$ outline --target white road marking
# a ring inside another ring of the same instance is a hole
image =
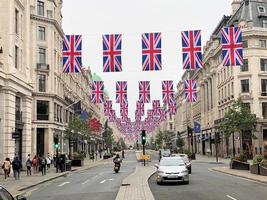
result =
[[[89,182],[90,180],[91,179],[87,179],[86,181],[82,183],[83,185]]]
[[[111,181],[114,179],[109,179]]]
[[[60,187],[61,187],[65,185],[71,183],[69,182],[65,182],[57,186]]]
[[[233,197],[229,195],[226,195],[227,197],[233,200],[238,200]]]
[[[40,188],[35,188],[31,190],[27,192],[26,192],[24,196],[29,197],[32,193],[33,192],[39,189]]]
[[[104,180],[99,183],[102,184],[106,182],[106,180]]]
[[[93,179],[94,179],[98,177],[98,175],[97,175],[92,178]]]

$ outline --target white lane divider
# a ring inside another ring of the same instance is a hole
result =
[[[106,182],[106,180],[104,180],[99,183],[102,184]]]
[[[61,187],[65,185],[71,183],[69,182],[64,182],[61,184],[57,186],[60,187]]]
[[[237,200],[237,199],[229,195],[226,195],[228,198],[233,200]]]
[[[90,180],[91,179],[87,179],[86,181],[82,183],[83,185],[89,182]]]

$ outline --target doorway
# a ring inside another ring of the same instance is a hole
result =
[[[37,150],[37,154],[45,155],[44,154],[44,139],[45,129],[43,128],[37,128],[37,144],[36,148]]]

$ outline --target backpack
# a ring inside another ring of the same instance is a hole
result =
[[[28,167],[31,167],[32,164],[30,159],[28,159],[26,163],[27,168]]]
[[[13,168],[16,169],[20,169],[20,164],[18,160],[15,160],[12,164]]]
[[[44,157],[41,162],[42,165],[45,165],[46,164],[45,159]]]

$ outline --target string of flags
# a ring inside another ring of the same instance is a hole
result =
[[[143,129],[150,133],[161,124],[160,123],[166,120],[167,114],[172,115],[176,115],[177,107],[174,96],[175,93],[172,80],[162,81],[162,98],[163,106],[160,105],[160,100],[151,100],[150,87],[150,81],[139,81],[139,98],[136,103],[135,118],[134,122],[129,119],[128,114],[127,85],[127,81],[116,81],[116,98],[115,102],[120,104],[120,117],[117,117],[114,109],[112,109],[112,100],[105,100],[104,93],[104,81],[94,81],[92,85],[92,102],[96,104],[104,103],[104,114],[108,116],[109,122],[114,122],[122,134],[129,139],[134,139],[138,136],[138,132]],[[222,61],[223,67],[243,65],[243,56],[242,31],[240,27],[223,27],[220,33],[221,37]],[[195,30],[191,31],[181,31],[182,49],[182,66],[184,70],[198,70],[203,68],[203,59],[201,37],[201,30]],[[161,53],[162,39],[162,35],[159,31],[158,33],[145,33],[141,35],[142,57],[142,71],[158,71],[162,70],[162,57]],[[122,57],[122,34],[112,34],[110,35],[103,35],[103,72],[123,72]],[[82,35],[66,35],[63,44],[63,73],[69,74],[82,72]],[[198,100],[197,91],[197,81],[192,79],[184,80],[184,93],[186,102],[195,102]],[[153,109],[147,111],[146,118],[142,121],[145,112],[144,105],[151,102]]]

